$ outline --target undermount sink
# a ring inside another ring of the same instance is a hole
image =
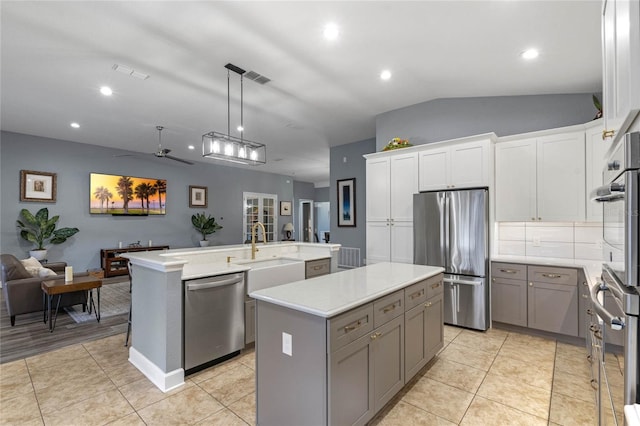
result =
[[[251,270],[247,271],[247,293],[271,287],[305,279],[305,262],[299,259],[281,258],[267,258],[265,259],[260,259],[241,261],[235,263],[250,266]]]

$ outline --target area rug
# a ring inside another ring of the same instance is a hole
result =
[[[101,318],[109,317],[125,313],[128,313],[130,304],[131,296],[129,292],[129,281],[124,282],[102,285],[100,296],[100,308]],[[75,306],[64,308],[71,318],[77,323],[96,320],[94,313],[82,312],[82,308],[79,304]],[[97,296],[94,290],[94,302],[97,308]]]

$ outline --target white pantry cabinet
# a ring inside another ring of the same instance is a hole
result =
[[[604,125],[609,137],[613,136],[613,140],[617,140],[626,132],[640,111],[640,2],[636,0],[604,0],[603,4],[602,31],[603,71],[603,105]]]
[[[399,152],[379,153],[366,155],[366,201],[367,263],[389,261],[409,263],[413,263],[413,194],[418,192],[418,155],[416,151],[410,152]]]
[[[585,154],[584,131],[554,134],[532,138],[518,139],[497,143],[495,168],[496,178],[496,221],[585,221]]]
[[[489,138],[481,140],[462,143],[455,143],[437,144],[433,147],[428,146],[419,153],[419,190],[424,191],[460,188],[480,187],[489,186],[490,174],[490,142]]]

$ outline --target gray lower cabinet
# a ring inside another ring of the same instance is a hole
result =
[[[255,300],[247,298],[249,300],[245,300],[245,345],[251,343],[255,341]]]
[[[444,330],[443,326],[444,316],[443,294],[442,290],[443,286],[439,285],[435,295],[421,304],[409,309],[405,313],[405,381],[408,381],[416,375],[421,368],[431,360],[444,345]],[[409,295],[410,293],[407,288],[405,294]],[[410,294],[419,295],[417,291]]]
[[[588,298],[588,286],[585,279],[578,283],[578,270],[571,268],[492,262],[492,281],[491,296],[493,321],[573,336],[584,336],[586,332],[586,313]]]
[[[305,279],[311,278],[328,274],[331,272],[331,258],[325,258],[321,259],[307,261],[305,263]]]
[[[541,330],[574,336],[578,336],[578,304],[577,273],[576,269],[528,266],[528,292],[527,296],[528,308],[528,327]]]

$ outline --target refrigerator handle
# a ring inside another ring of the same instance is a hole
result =
[[[445,265],[445,270],[449,271],[451,266],[450,257],[450,200],[449,193],[445,192],[444,194],[445,200],[444,217],[442,222],[444,227],[444,248],[443,246],[444,253],[443,258]]]
[[[456,307],[456,312],[460,312],[459,288],[459,284],[455,284],[455,289],[456,295],[455,293]]]

